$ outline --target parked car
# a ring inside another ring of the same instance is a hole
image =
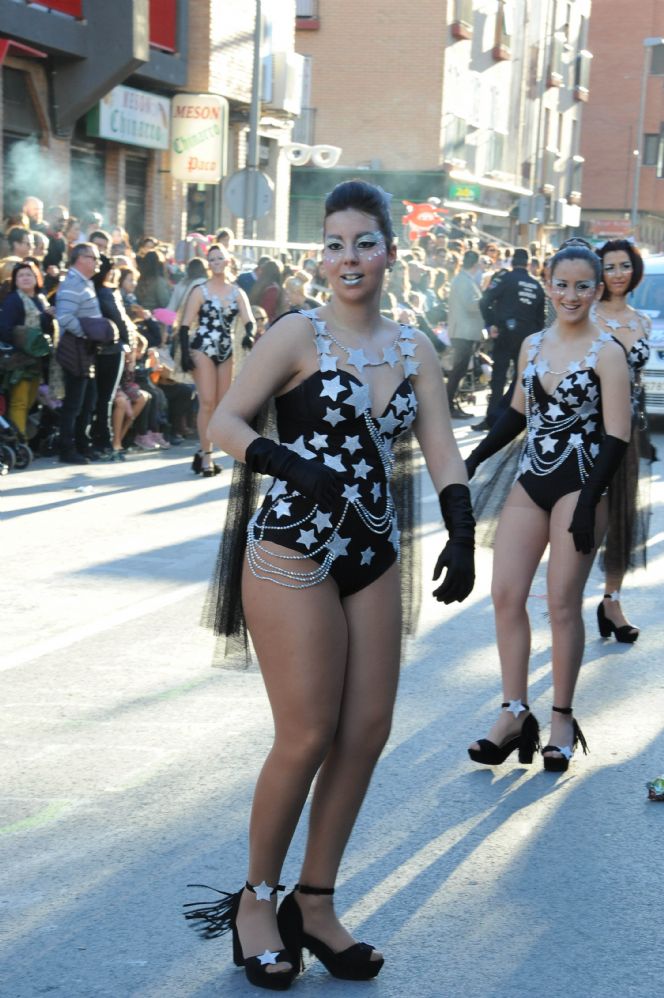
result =
[[[630,297],[630,304],[646,313],[652,321],[651,345],[650,356],[642,372],[642,383],[644,387],[647,413],[653,415],[664,415],[664,255],[655,255],[644,258],[644,275],[642,281]]]

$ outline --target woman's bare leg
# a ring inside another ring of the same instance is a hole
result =
[[[283,861],[315,775],[326,756],[337,728],[346,668],[347,626],[336,584],[329,578],[314,587],[294,590],[255,578],[246,565],[243,577],[243,605],[247,624],[255,647],[273,714],[276,737],[257,781],[250,824],[249,883],[277,884]],[[282,948],[275,916],[276,904],[256,903],[254,896],[245,890],[240,905],[238,928],[245,956]],[[316,567],[314,562],[302,562],[299,568]]]
[[[639,628],[631,624],[626,618],[619,598],[605,598],[603,600],[604,612],[608,619],[618,627],[626,626],[631,627],[634,632],[638,634]],[[623,573],[611,573],[607,572],[605,578],[605,594],[615,594],[619,597],[624,577]]]
[[[317,778],[312,804],[307,845],[299,882],[310,886],[333,887],[343,853],[368,787],[374,769],[389,734],[399,675],[401,628],[401,610],[399,569],[396,563],[374,583],[342,601],[348,627],[348,659],[339,720],[333,743]],[[338,921],[334,912],[332,896],[298,894],[298,903],[303,913],[306,931],[321,939],[337,953],[356,941]],[[372,958],[379,959],[381,954],[374,953]]]
[[[550,553],[547,577],[548,602],[552,635],[553,705],[564,708],[572,706],[575,688],[584,650],[585,632],[582,613],[583,592],[592,566],[597,547],[590,556],[577,552],[569,528],[578,497],[578,491],[560,499],[552,510],[550,526]],[[572,744],[572,718],[555,711],[552,715],[550,744],[565,746]],[[596,514],[596,545],[600,544],[607,524],[607,502],[605,498],[598,506]]]
[[[212,359],[200,351],[195,350],[190,353],[195,365],[192,375],[197,389],[198,400],[197,426],[199,438],[199,448],[203,455],[210,447],[208,432],[209,423],[217,404],[217,366]]]
[[[536,505],[518,482],[509,495],[500,517],[494,545],[492,595],[494,606],[497,643],[501,669],[504,701],[519,700],[527,704],[528,669],[531,643],[530,623],[527,609],[527,602],[533,578],[548,542],[549,514]],[[515,716],[503,710],[486,737],[497,745],[519,732],[525,715]],[[476,741],[470,748],[480,749]]]
[[[233,373],[233,361],[232,356],[216,368],[216,393],[214,410],[223,398],[231,384]],[[203,451],[202,465],[205,469],[210,466],[212,462],[211,453],[213,449],[213,442],[207,437]]]

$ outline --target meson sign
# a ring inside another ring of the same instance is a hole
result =
[[[213,94],[183,94],[174,95],[171,105],[171,172],[174,179],[188,183],[215,184],[225,175],[228,122],[228,102],[223,98]]]

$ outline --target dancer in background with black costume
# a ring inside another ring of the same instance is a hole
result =
[[[192,470],[208,478],[222,470],[213,462],[209,422],[215,410],[230,386],[233,374],[233,349],[232,336],[235,320],[239,315],[245,330],[241,345],[248,350],[253,344],[254,321],[246,295],[231,278],[229,271],[231,256],[223,246],[213,244],[208,251],[207,260],[212,275],[209,280],[193,289],[186,304],[182,324],[179,330],[182,370],[192,372],[198,395],[199,405],[197,419],[200,447],[192,462]],[[190,343],[190,328],[193,324],[196,328]]]
[[[339,979],[366,980],[378,974],[384,958],[367,944],[357,943],[336,917],[332,898],[341,858],[390,728],[398,678],[402,627],[398,527],[390,480],[394,463],[393,443],[412,427],[423,451],[449,534],[433,578],[447,571],[434,596],[445,603],[466,599],[474,583],[474,526],[465,471],[452,432],[437,356],[424,334],[380,316],[383,277],[396,254],[388,198],[381,189],[357,180],[339,184],[326,199],[323,268],[334,297],[328,304],[308,312],[286,314],[262,336],[215,414],[209,429],[215,442],[255,472],[274,477],[266,496],[249,523],[242,579],[242,603],[274,716],[275,739],[255,789],[249,836],[249,867],[246,887],[215,906],[189,911],[189,917],[203,920],[209,935],[232,928],[235,960],[255,985],[285,989],[300,969],[302,948],[307,947]],[[276,912],[276,897],[284,859],[315,776],[307,844],[299,883]],[[257,435],[251,425],[260,407],[275,397],[280,443]],[[221,571],[229,572],[225,557],[220,558]]]
[[[518,748],[520,762],[530,763],[539,745],[539,727],[527,704],[530,627],[526,606],[533,577],[546,548],[550,547],[547,577],[548,605],[552,635],[553,708],[550,743],[543,750],[545,770],[566,771],[578,740],[587,749],[579,727],[572,715],[572,702],[584,646],[582,599],[594,552],[606,529],[608,509],[604,493],[624,454],[630,434],[629,377],[623,349],[589,320],[591,304],[602,296],[601,265],[596,254],[582,246],[569,246],[553,256],[547,292],[554,303],[557,319],[551,327],[526,339],[519,360],[519,374],[511,405],[465,462],[471,478],[479,464],[527,429],[518,476],[501,513],[494,545],[492,592],[503,685],[503,711],[486,738],[472,744],[468,754],[477,762],[495,766]]]
[[[639,494],[641,439],[645,421],[645,407],[640,381],[640,372],[649,357],[650,318],[627,304],[627,295],[640,284],[643,273],[643,262],[638,249],[625,239],[606,242],[598,251],[603,267],[604,292],[600,301],[595,304],[591,316],[596,325],[612,335],[623,346],[630,370],[632,409],[632,429],[629,446],[609,489],[609,523],[602,554],[605,577],[605,594],[597,609],[598,625],[602,638],[614,635],[619,642],[632,643],[638,639],[639,629],[627,622],[619,599],[622,583],[628,570],[638,565],[645,567],[649,512],[647,498]]]

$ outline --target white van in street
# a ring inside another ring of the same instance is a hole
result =
[[[664,255],[644,256],[644,275],[640,284],[630,296],[630,304],[647,314],[653,323],[650,343],[650,357],[642,372],[642,382],[645,393],[645,404],[647,413],[651,415],[664,415]]]

